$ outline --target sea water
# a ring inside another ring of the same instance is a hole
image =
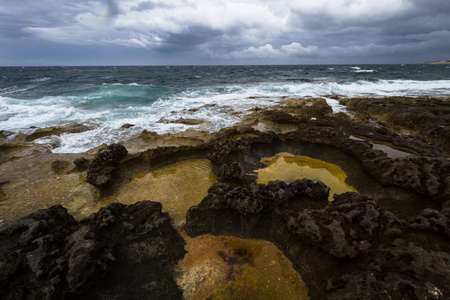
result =
[[[58,153],[70,153],[83,152],[104,143],[112,143],[127,139],[145,129],[159,133],[180,132],[192,127],[213,131],[239,122],[247,111],[254,107],[264,107],[276,104],[286,97],[325,97],[335,112],[344,109],[337,101],[325,96],[336,94],[349,97],[418,96],[425,95],[441,97],[450,96],[450,67],[445,65],[321,65],[308,66],[186,66],[72,67],[0,67],[0,131],[11,132],[10,138],[20,132],[31,133],[37,128],[77,123],[92,125],[93,129],[82,133],[64,134],[60,138],[60,146],[52,150]],[[189,125],[170,122],[180,118],[205,120],[205,124]],[[120,128],[125,124],[135,125],[128,128]],[[43,139],[36,142],[47,142]]]

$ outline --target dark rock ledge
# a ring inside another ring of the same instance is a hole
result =
[[[110,205],[80,222],[75,221],[62,206],[54,206],[45,210],[40,210],[0,228],[0,299],[166,299],[181,298],[181,292],[172,278],[175,265],[184,255],[184,241],[177,231],[173,229],[167,214],[161,212],[161,203],[146,201],[127,206],[116,203]]]
[[[85,159],[76,156],[74,173],[87,171],[87,181],[106,194],[132,180],[136,175],[180,160],[192,158],[210,158],[219,180],[199,205],[191,208],[187,215],[186,231],[192,237],[207,233],[231,235],[269,240],[278,246],[293,263],[307,285],[311,299],[450,299],[450,162],[448,158],[448,100],[420,99],[413,103],[408,99],[390,99],[389,103],[371,99],[342,100],[358,116],[352,119],[345,115],[331,115],[323,101],[313,101],[312,106],[298,105],[299,101],[290,101],[286,107],[277,107],[252,113],[240,124],[205,137],[203,132],[197,135],[156,137],[152,134],[143,134],[134,141],[142,152],[129,154],[121,145],[110,145],[100,150],[95,158],[89,153]],[[61,206],[39,211],[0,228],[0,299],[176,299],[182,296],[172,277],[175,263],[184,256],[183,241],[157,203],[144,202],[129,206],[113,204],[84,220],[76,222]],[[256,184],[251,172],[264,166],[260,159],[280,152],[309,156],[339,165],[348,175],[347,181],[362,194],[348,193],[336,196],[334,202],[327,203],[328,187],[304,179],[291,183],[273,182],[266,186]],[[0,147],[0,164],[20,161],[41,149],[20,142],[3,141]],[[375,147],[378,142],[410,151],[406,157],[393,158]],[[63,162],[51,163],[51,171],[63,175],[70,166]],[[146,148],[151,141],[156,149]],[[5,175],[4,184],[12,179]],[[428,121],[426,129],[420,125]]]
[[[407,220],[398,219],[394,214],[379,208],[377,202],[365,196],[354,193],[346,193],[335,197],[335,201],[326,205],[324,209],[290,209],[293,203],[309,199],[322,202],[328,192],[327,187],[319,184],[313,185],[307,180],[298,180],[289,185],[279,181],[264,185],[253,185],[248,188],[233,187],[222,183],[215,184],[209,191],[209,195],[197,206],[191,207],[187,215],[186,230],[191,237],[203,234],[236,235],[241,237],[266,239],[277,245],[293,263],[307,285],[311,299],[448,299],[450,295],[450,266],[449,243],[450,216],[447,211],[426,210],[418,217]],[[422,234],[434,233],[442,237],[441,241],[419,239]]]

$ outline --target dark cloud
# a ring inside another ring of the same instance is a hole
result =
[[[175,64],[189,60],[192,64],[273,63],[365,63],[410,63],[424,60],[449,59],[450,23],[450,2],[446,0],[369,0],[351,1],[343,0],[287,1],[199,0],[194,2],[179,0],[82,0],[78,1],[28,0],[17,1],[3,0],[0,4],[0,64],[35,64],[39,62],[65,64],[95,64],[96,59],[101,64],[125,64],[136,60],[149,64]]]

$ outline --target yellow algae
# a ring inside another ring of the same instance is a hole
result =
[[[206,159],[192,159],[171,164],[146,174],[139,174],[129,183],[122,186],[111,195],[95,203],[88,205],[84,210],[83,214],[87,215],[110,203],[115,202],[126,204],[132,204],[140,201],[149,200],[161,203],[163,212],[169,212],[177,225],[184,223],[186,211],[192,206],[197,205],[205,197],[210,186],[216,182],[216,178],[212,170],[210,161]]]
[[[172,216],[178,225],[184,222],[185,215],[190,206],[198,204],[207,194],[207,190],[216,180],[212,170],[210,161],[206,159],[193,159],[172,164],[149,173],[138,174],[133,181],[120,187],[114,194],[99,200],[100,196],[97,189],[85,181],[85,174],[72,174],[43,176],[39,178],[26,179],[2,185],[0,192],[0,224],[7,223],[13,220],[27,215],[39,209],[45,209],[53,205],[62,204],[74,218],[84,218],[113,202],[117,202],[125,204],[131,204],[145,200],[161,202],[163,206],[163,211],[168,211]]]
[[[234,140],[238,140],[243,137],[256,138],[260,137],[259,136],[255,134],[247,133],[245,134],[241,134],[235,135],[231,137]]]
[[[0,215],[5,224],[17,218],[23,217],[39,209],[43,209],[60,204],[68,208],[73,206],[80,201],[94,203],[98,196],[96,190],[82,179],[78,174],[69,174],[58,176],[44,176],[41,178],[33,178],[33,182],[25,178],[22,180],[2,185],[3,195],[0,195],[2,201],[0,201]],[[76,211],[72,211],[68,209],[70,213],[76,213]]]
[[[205,235],[193,239],[186,238],[187,243],[185,248],[188,252],[177,267],[177,282],[183,292],[184,299],[299,299],[308,299],[307,288],[300,276],[294,269],[290,261],[272,244],[266,241],[249,239],[243,239],[227,236],[215,236]]]
[[[266,157],[261,159],[261,162],[269,166],[255,171],[258,173],[257,182],[259,183],[266,184],[271,181],[279,180],[287,182],[291,182],[300,179],[306,178],[315,181],[321,181],[330,188],[330,193],[329,200],[332,201],[334,194],[339,194],[351,191],[356,191],[356,189],[345,183],[347,176],[339,166],[306,156],[296,156],[289,153],[279,153],[272,157]]]

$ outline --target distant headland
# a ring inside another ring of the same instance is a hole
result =
[[[436,61],[424,62],[424,64],[450,64],[450,60],[439,60],[441,61]]]

